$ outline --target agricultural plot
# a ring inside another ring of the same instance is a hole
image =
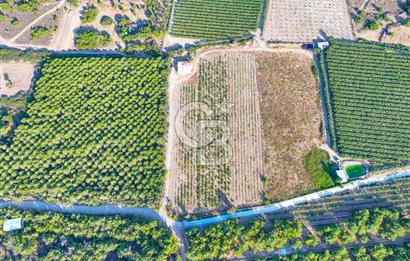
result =
[[[262,184],[260,178],[262,171],[262,158],[259,108],[256,81],[256,70],[255,57],[251,55],[208,56],[200,61],[199,86],[184,86],[180,88],[180,109],[176,124],[178,129],[176,133],[179,139],[174,146],[174,155],[171,173],[178,180],[178,188],[169,196],[174,206],[189,212],[202,209],[213,209],[221,206],[226,207],[260,203],[260,194],[262,190]]]
[[[267,12],[262,36],[265,40],[275,42],[307,43],[321,36],[331,35],[337,38],[349,39],[353,38],[351,19],[348,12],[348,7],[345,0],[271,0]]]
[[[325,78],[325,91],[329,117],[330,134],[333,148],[337,150],[342,156],[360,159],[370,160],[374,169],[389,168],[410,164],[410,148],[409,144],[410,130],[408,123],[410,122],[410,51],[399,47],[369,43],[335,42],[321,56],[323,70],[327,64],[329,81]]]
[[[410,178],[404,178],[384,183],[377,184],[336,195],[300,206],[294,207],[269,215],[252,219],[230,220],[218,225],[208,226],[202,229],[190,228],[186,230],[188,244],[186,255],[190,260],[213,259],[224,259],[236,257],[263,257],[280,249],[285,248],[310,253],[320,251],[337,249],[341,247],[355,247],[366,246],[371,252],[376,245],[385,244],[401,247],[401,243],[408,242],[410,236],[409,215],[410,202],[409,198],[410,188]],[[349,260],[345,257],[340,260]]]
[[[310,69],[312,64],[311,59],[302,55],[289,53],[290,54],[258,54],[257,59],[257,77],[260,99],[261,120],[263,143],[263,155],[266,198],[273,202],[279,201],[325,188],[319,184],[317,188],[304,164],[306,156],[321,142],[320,128],[322,120],[321,111],[319,103],[319,89],[315,78]],[[313,153],[310,161],[315,162],[317,157],[313,155],[318,153]]]
[[[24,221],[24,227],[20,230],[9,232],[0,231],[0,259],[7,260],[105,260],[110,258],[128,260],[165,260],[177,254],[178,248],[178,243],[171,233],[157,221],[150,221],[133,216],[99,216],[52,213],[43,213],[32,211],[25,211],[12,208],[2,208],[0,212],[0,226],[8,219],[19,217]]]
[[[172,21],[171,34],[178,37],[209,40],[232,38],[237,38],[248,34],[252,31],[256,31],[260,17],[262,12],[263,0],[253,0],[249,1],[243,0],[182,0],[175,1],[173,21]]]
[[[166,101],[165,88],[168,69],[165,59],[88,58],[80,58],[52,59],[45,62],[41,69],[42,76],[38,79],[34,88],[34,96],[27,105],[26,114],[8,142],[0,145],[0,196],[6,200],[34,199],[67,204],[80,203],[94,205],[105,203],[147,206],[154,206],[159,203],[165,173],[164,158],[164,134],[166,130],[166,117],[165,113]]]

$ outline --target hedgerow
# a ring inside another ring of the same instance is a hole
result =
[[[134,205],[156,205],[160,197],[165,173],[164,164],[164,134],[166,130],[165,110],[166,102],[165,87],[168,61],[161,59],[99,58],[68,58],[47,60],[41,69],[42,76],[38,79],[34,88],[34,101],[28,103],[26,111],[27,115],[15,130],[10,143],[0,146],[0,196],[5,199],[16,199],[32,197],[53,202],[83,203],[90,204],[111,203],[115,204],[126,203]]]

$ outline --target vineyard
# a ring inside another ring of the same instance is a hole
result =
[[[258,96],[256,81],[256,74],[255,57],[251,55],[228,55],[207,57],[200,61],[199,86],[182,86],[179,91],[180,114],[176,123],[184,132],[177,131],[179,140],[174,146],[174,155],[171,172],[178,180],[178,187],[171,197],[174,205],[189,212],[201,209],[212,209],[222,206],[226,207],[259,203],[262,185],[258,175],[262,172],[263,164],[262,159]]]
[[[244,36],[257,29],[258,22],[262,12],[263,0],[253,0],[251,1],[241,0],[180,0],[175,2],[174,10],[175,9],[172,23],[171,34],[178,37],[210,40]]]
[[[324,77],[326,99],[329,115],[330,135],[333,147],[339,151],[342,156],[370,160],[375,169],[387,168],[410,164],[410,146],[408,141],[410,137],[410,128],[408,124],[410,120],[410,51],[399,47],[369,43],[334,42],[322,57],[322,70],[328,70],[329,81]]]
[[[166,100],[165,90],[167,70],[167,61],[162,59],[91,58],[48,59],[41,68],[41,75],[34,87],[34,98],[27,104],[26,115],[15,130],[9,143],[0,146],[0,196],[6,200],[37,199],[50,202],[74,204],[78,203],[96,205],[104,203],[152,206],[158,204],[162,189],[165,172],[164,168],[164,134],[166,130],[165,112]]]
[[[177,254],[178,248],[178,243],[171,233],[157,221],[149,221],[133,216],[93,216],[72,214],[44,213],[25,211],[9,208],[2,208],[0,212],[0,223],[3,224],[5,220],[19,217],[23,218],[24,226],[22,230],[7,232],[0,231],[0,259],[5,260],[105,260],[109,257],[113,259],[130,260],[164,260]]]
[[[201,229],[191,228],[186,231],[188,243],[187,256],[190,260],[213,259],[225,259],[229,256],[233,257],[250,256],[264,256],[268,253],[273,253],[283,248],[305,251],[309,253],[342,247],[353,247],[368,246],[371,251],[374,246],[380,244],[398,244],[409,241],[410,235],[410,220],[408,219],[410,202],[408,199],[410,191],[410,178],[403,178],[398,180],[373,185],[333,196],[266,216],[252,219],[234,220],[227,221],[218,225],[208,226]]]

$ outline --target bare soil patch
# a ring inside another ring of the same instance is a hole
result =
[[[30,63],[20,62],[5,62],[1,61],[1,78],[0,91],[0,95],[12,96],[16,94],[20,91],[26,91],[30,88],[31,84],[31,80],[34,72],[34,65]],[[11,84],[11,86],[8,85]]]
[[[262,125],[264,174],[266,179],[265,186],[266,198],[275,202],[293,197],[313,191],[314,187],[304,168],[303,160],[306,154],[320,142],[320,127],[322,119],[319,96],[319,91],[316,80],[311,71],[311,60],[300,54],[285,53],[281,54],[257,54],[257,74],[260,99],[260,105]]]
[[[311,42],[319,36],[332,35],[338,38],[349,39],[353,39],[353,35],[351,21],[348,11],[348,7],[345,0],[271,0],[267,12],[262,37],[266,40],[276,42],[304,43]]]
[[[61,8],[43,18],[32,27],[21,35],[21,36],[17,38],[15,42],[18,44],[33,43],[33,44],[46,45],[50,44],[52,39],[53,39],[56,32],[59,28],[58,27],[59,22],[62,17],[64,10],[65,9]],[[34,41],[31,40],[31,28],[37,27],[38,26],[49,28],[53,33],[54,34],[48,37],[41,38]]]

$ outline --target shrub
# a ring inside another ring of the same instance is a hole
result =
[[[19,27],[21,23],[20,22],[16,17],[13,17],[11,21],[11,25],[14,27]]]
[[[406,20],[403,24],[404,26],[409,27],[410,27],[410,19],[408,20]]]
[[[8,18],[7,15],[6,15],[2,12],[0,10],[0,22],[2,22]]]
[[[316,189],[320,190],[328,188],[334,186],[334,183],[331,177],[332,165],[329,159],[329,157],[326,151],[317,148],[313,148],[305,157],[304,162],[305,169],[312,181]]]
[[[93,22],[96,18],[99,12],[95,7],[90,7],[86,9],[85,9],[81,17],[81,21],[84,23],[89,23]]]
[[[79,0],[68,0],[69,5],[72,6],[78,6],[79,4]]]
[[[370,23],[366,26],[367,29],[372,30],[378,30],[380,28],[380,24],[378,22],[374,21]]]
[[[106,26],[112,25],[114,21],[113,20],[111,17],[105,15],[101,17],[100,24]]]
[[[86,32],[77,33],[75,36],[75,46],[80,49],[92,49],[102,47],[108,45],[108,44],[111,40],[110,36],[106,34],[101,33],[97,31],[84,31]]]
[[[51,30],[45,27],[39,26],[31,29],[31,40],[34,41],[39,39],[42,38],[51,36],[53,34]]]

